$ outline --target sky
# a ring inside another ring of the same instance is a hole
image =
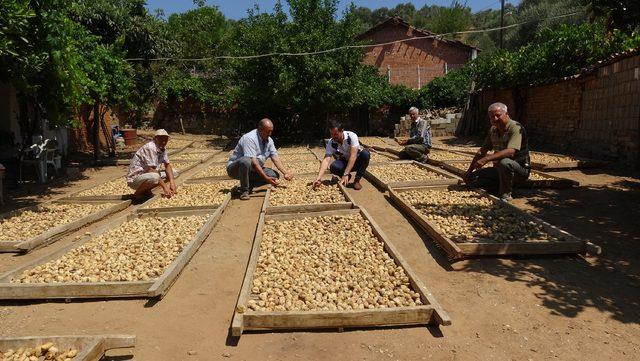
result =
[[[227,18],[238,19],[245,17],[247,13],[247,9],[251,8],[257,3],[263,11],[271,11],[277,0],[207,0],[206,4],[210,6],[217,6]],[[340,12],[344,9],[352,2],[357,6],[363,6],[373,9],[384,7],[392,8],[401,3],[412,2],[416,8],[420,8],[425,5],[434,5],[449,6],[453,0],[431,0],[427,1],[407,0],[339,0],[340,6]],[[164,10],[166,16],[175,13],[180,13],[195,7],[192,0],[147,0],[147,8],[152,11],[159,8]],[[467,4],[474,12],[491,8],[496,9],[500,7],[500,0],[467,0]],[[509,0],[513,4],[517,4],[520,0]],[[283,0],[283,5],[287,2]]]

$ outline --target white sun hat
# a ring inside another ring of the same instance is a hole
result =
[[[168,132],[166,130],[162,129],[157,129],[154,135],[155,136],[169,136]]]

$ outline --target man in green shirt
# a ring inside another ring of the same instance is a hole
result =
[[[466,183],[472,186],[483,188],[499,196],[503,201],[511,201],[513,187],[524,182],[528,179],[530,171],[530,165],[528,141],[524,127],[519,123],[511,119],[508,114],[506,105],[502,103],[495,103],[488,107],[488,114],[492,125],[483,145],[473,159],[464,177]],[[493,162],[494,166],[483,168],[488,162]],[[487,155],[489,150],[493,150],[493,154]]]

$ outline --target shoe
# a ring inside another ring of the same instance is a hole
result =
[[[429,163],[428,162],[428,157],[426,156],[422,156],[419,160],[418,158],[418,162],[425,164]]]
[[[508,203],[513,200],[513,198],[510,193],[505,193],[499,198],[503,201]]]
[[[362,186],[358,179],[358,181],[353,182],[353,186],[354,190],[361,190],[362,188]]]
[[[248,192],[243,192],[240,196],[240,200],[249,200],[250,198],[249,192],[247,191]]]

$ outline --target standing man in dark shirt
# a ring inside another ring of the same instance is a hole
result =
[[[530,173],[530,163],[528,141],[524,127],[520,123],[509,118],[507,106],[502,103],[494,103],[488,107],[488,114],[492,125],[483,145],[473,159],[464,177],[466,183],[472,186],[483,188],[497,195],[504,201],[512,201],[512,191],[513,187],[525,182],[528,178]],[[493,167],[482,168],[489,162],[493,162]],[[487,155],[488,150],[493,150],[493,154]]]

